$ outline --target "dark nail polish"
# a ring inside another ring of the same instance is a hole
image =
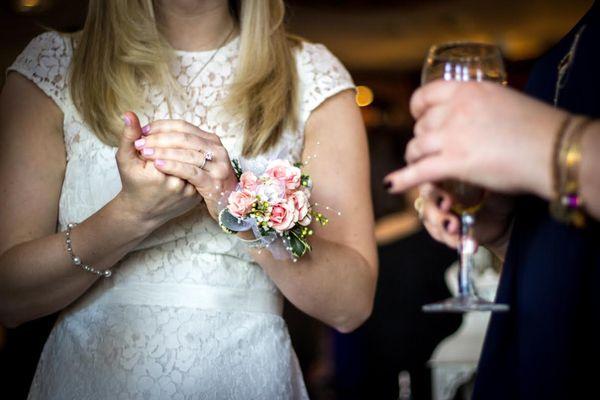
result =
[[[383,184],[383,186],[385,190],[389,190],[392,186],[392,183],[389,181],[385,181]]]
[[[443,198],[442,196],[438,196],[436,200],[437,207],[440,208],[442,204],[444,199]]]

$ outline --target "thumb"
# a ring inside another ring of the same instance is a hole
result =
[[[136,114],[132,112],[126,112],[123,116],[124,127],[118,149],[116,158],[122,162],[130,162],[135,160],[140,161],[137,150],[135,147],[135,141],[142,137],[142,132],[139,120]]]

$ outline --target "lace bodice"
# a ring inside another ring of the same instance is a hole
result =
[[[240,306],[219,307],[207,300],[210,292],[227,291],[254,299],[280,296],[277,288],[257,264],[253,263],[235,238],[224,234],[202,206],[160,227],[117,265],[111,279],[100,281],[61,316],[47,343],[32,387],[31,398],[76,398],[90,398],[102,394],[114,398],[138,398],[143,389],[150,388],[147,398],[168,398],[157,393],[170,393],[169,398],[197,398],[197,393],[204,393],[206,398],[218,398],[205,391],[205,382],[219,382],[241,366],[256,369],[263,378],[240,378],[246,387],[243,391],[238,387],[224,398],[287,398],[305,396],[285,326],[276,312],[261,313],[239,302]],[[110,201],[122,189],[115,159],[116,149],[101,142],[83,121],[74,106],[69,93],[69,69],[73,50],[71,38],[50,31],[35,38],[9,69],[33,81],[64,113],[64,134],[67,162],[59,207],[59,226],[64,229],[67,223],[83,221]],[[226,113],[221,105],[235,73],[239,42],[235,39],[222,48],[207,65],[213,52],[175,52],[170,68],[176,79],[185,89],[191,102],[173,101],[170,114],[164,92],[159,88],[147,86],[146,106],[137,111],[142,124],[159,119],[183,119],[219,136],[232,158],[240,158],[242,142],[242,123]],[[277,146],[261,157],[265,160],[279,157],[299,162],[303,146],[303,130],[310,113],[327,98],[353,86],[350,76],[336,58],[322,45],[305,43],[295,52],[299,81],[299,125],[297,130],[286,130]],[[74,382],[70,392],[68,386],[53,386],[52,382],[72,382],[67,368],[57,369],[57,363],[70,363],[65,357],[76,357],[74,373],[84,384]],[[103,386],[85,382],[87,370],[91,379],[104,374],[110,383]],[[207,370],[207,359],[228,371],[218,377]],[[259,380],[265,389],[252,390]],[[173,341],[168,335],[184,335]],[[189,386],[183,384],[188,374]],[[241,160],[250,163],[261,160]]]

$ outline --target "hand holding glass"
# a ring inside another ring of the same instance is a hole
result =
[[[472,272],[474,264],[474,256],[477,246],[474,236],[473,229],[475,221],[475,214],[480,208],[484,201],[486,192],[481,188],[458,181],[447,181],[440,184],[442,188],[452,195],[453,199],[452,211],[461,217],[460,237],[458,250],[460,265],[458,277],[458,286],[459,292],[457,296],[437,303],[424,305],[423,310],[429,312],[505,311],[509,309],[508,305],[490,302],[477,296],[472,280]],[[466,82],[475,82],[490,81],[506,85],[506,74],[501,54],[497,46],[488,44],[463,42],[434,45],[429,52],[422,71],[422,85],[438,79]]]

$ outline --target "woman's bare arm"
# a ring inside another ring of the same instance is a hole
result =
[[[269,253],[253,251],[254,257],[291,302],[304,312],[327,323],[342,332],[348,332],[358,327],[370,314],[372,309],[378,268],[370,187],[370,173],[367,141],[362,117],[354,101],[353,93],[346,91],[328,100],[313,112],[307,124],[303,159],[311,159],[305,170],[311,175],[314,185],[312,201],[341,211],[341,217],[332,211],[321,210],[325,214],[330,214],[330,223],[324,228],[318,228],[310,241],[314,250],[296,263],[274,259]]]
[[[62,111],[33,84],[19,74],[10,73],[0,98],[0,188],[3,201],[0,210],[0,312],[0,323],[9,327],[62,309],[80,296],[99,278],[73,266],[66,252],[64,234],[56,233],[59,201],[66,163],[65,149],[62,134]],[[72,237],[74,251],[86,262],[101,270],[110,268],[166,219],[157,217],[146,218],[137,193],[133,190],[123,191],[103,208],[74,229]],[[138,137],[139,123],[126,130],[120,151],[122,176],[140,175],[139,180],[151,181],[142,173],[145,163],[138,159],[132,142]],[[190,199],[183,201],[191,204],[192,197],[197,197],[194,190],[180,181],[177,185],[170,183],[174,192],[182,192],[184,186]],[[160,173],[155,171],[156,181],[167,179]],[[137,186],[128,181],[128,188]]]

